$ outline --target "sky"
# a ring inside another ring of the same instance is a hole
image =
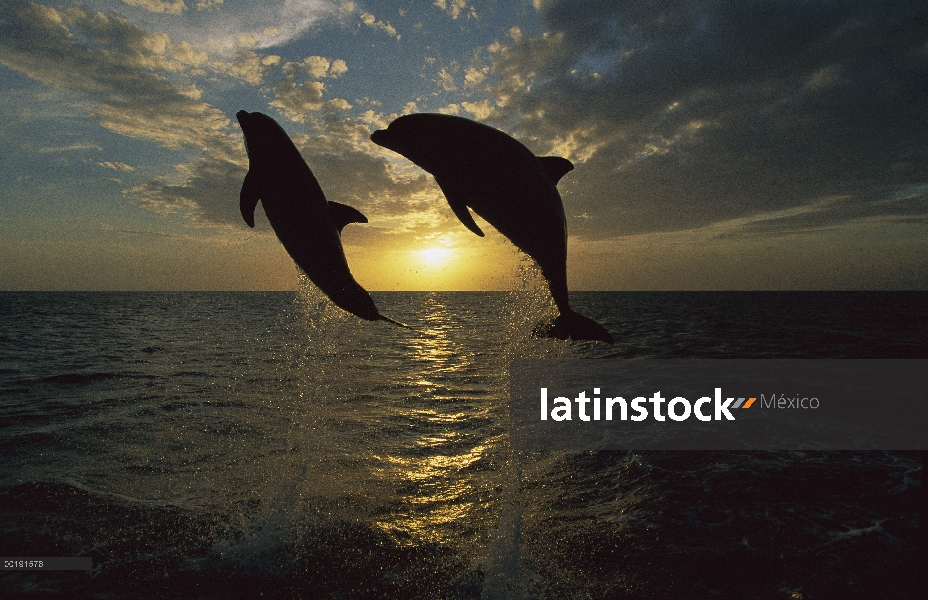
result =
[[[329,199],[359,208],[370,223],[346,226],[342,240],[353,275],[368,290],[501,290],[518,285],[521,258],[509,242],[477,218],[487,237],[477,238],[456,219],[432,177],[400,156],[371,143],[368,136],[402,114],[437,111],[477,120],[506,131],[538,155],[566,156],[576,167],[558,183],[568,221],[568,285],[575,290],[928,290],[928,6],[922,1],[509,1],[150,0],[0,1],[0,290],[296,290],[299,274],[258,207],[254,231],[240,217],[237,198],[249,164],[235,113],[241,109],[269,114],[291,135]]]

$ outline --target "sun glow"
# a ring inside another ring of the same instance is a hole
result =
[[[437,267],[446,264],[452,257],[453,253],[451,249],[447,248],[436,247],[417,251],[416,253],[422,262],[429,266]]]
[[[512,288],[514,274],[518,272],[519,258],[511,243],[489,225],[483,228],[488,235],[483,239],[475,236],[465,229],[461,231],[427,233],[413,244],[402,238],[392,247],[386,245],[376,248],[365,245],[345,244],[346,257],[357,282],[369,291],[446,291],[507,290]]]

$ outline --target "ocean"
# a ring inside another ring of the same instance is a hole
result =
[[[552,309],[538,281],[518,292],[372,294],[382,313],[411,327],[362,321],[336,308],[306,282],[294,293],[0,293],[0,556],[85,556],[93,559],[91,571],[1,572],[0,595],[5,598],[207,598],[638,599],[647,598],[830,599],[921,598],[922,457],[918,452],[513,452],[509,448],[508,365],[514,358],[928,358],[928,294],[920,292],[573,292],[574,308],[604,325],[616,337],[616,345],[531,338],[531,328]]]

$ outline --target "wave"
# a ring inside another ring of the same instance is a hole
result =
[[[100,381],[122,377],[123,375],[119,373],[105,372],[96,372],[94,373],[69,373],[45,377],[37,381],[40,383],[68,384],[83,384],[98,381]]]
[[[258,529],[233,525],[229,514],[148,502],[126,496],[95,491],[73,482],[33,481],[0,491],[0,515],[7,525],[3,540],[5,552],[20,556],[90,556],[93,560],[92,572],[59,572],[43,581],[47,592],[71,597],[128,598],[192,597],[233,599],[260,597],[273,588],[276,599],[333,597],[382,599],[450,597],[475,600],[481,596],[483,573],[478,566],[461,557],[452,549],[436,543],[403,544],[375,526],[341,519],[307,518],[284,529],[265,526]],[[11,581],[12,589],[29,590],[28,581]],[[253,515],[261,513],[261,505],[248,509]]]

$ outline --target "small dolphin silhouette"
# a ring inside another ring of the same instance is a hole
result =
[[[555,321],[539,325],[533,333],[566,339],[595,340],[614,343],[612,335],[596,322],[573,311],[569,306],[566,273],[567,241],[566,219],[556,184],[563,175],[573,169],[572,162],[560,157],[537,157],[522,144],[504,132],[464,118],[439,114],[412,114],[397,118],[384,130],[375,131],[370,139],[375,143],[401,154],[434,176],[455,214],[465,226],[479,236],[484,235],[468,211],[469,207],[535,260],[541,269],[560,314]]]
[[[315,285],[342,309],[366,320],[383,320],[400,326],[407,327],[380,314],[369,294],[351,275],[340,239],[341,230],[347,223],[368,223],[367,218],[354,208],[334,202],[328,202],[314,175],[286,133],[275,120],[261,113],[241,110],[236,115],[243,132],[250,165],[240,193],[240,208],[243,218],[250,227],[254,227],[254,212],[259,199],[278,238],[293,259]]]

